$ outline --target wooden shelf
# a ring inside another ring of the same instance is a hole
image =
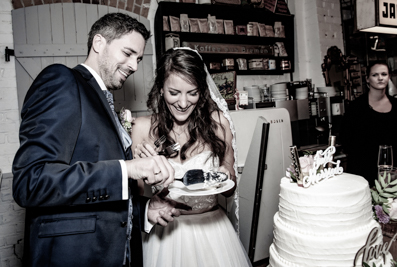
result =
[[[268,55],[257,53],[218,53],[200,52],[208,67],[210,62],[217,62],[222,63],[223,59],[228,58],[245,58],[248,66],[248,59],[259,58],[276,59],[277,70],[239,70],[236,61],[234,69],[238,75],[281,75],[285,73],[292,73],[294,70],[294,16],[290,15],[274,14],[266,9],[252,8],[248,6],[220,5],[204,5],[187,3],[165,2],[160,2],[156,13],[154,26],[155,32],[156,54],[158,59],[165,50],[165,36],[170,33],[179,35],[180,43],[182,47],[183,42],[198,43],[239,45],[274,46],[276,42],[283,42],[288,55],[287,57],[277,57],[272,53]],[[206,33],[177,32],[163,31],[163,16],[174,16],[179,18],[181,14],[188,14],[188,18],[207,18],[209,14],[219,19],[228,20],[233,20],[234,26],[239,25],[246,25],[250,22],[255,22],[262,23],[273,26],[276,21],[281,22],[284,27],[285,34],[285,38],[273,37],[265,37],[241,35],[212,34]],[[291,70],[280,70],[281,60],[290,60]],[[212,73],[226,71],[226,69],[214,70],[208,70]]]

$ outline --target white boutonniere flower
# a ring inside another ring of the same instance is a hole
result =
[[[128,109],[124,109],[126,108],[122,107],[119,113],[119,118],[122,125],[125,130],[130,134],[131,132],[132,124],[135,119],[135,117],[132,117],[131,111]]]

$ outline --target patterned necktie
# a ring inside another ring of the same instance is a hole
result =
[[[131,251],[130,242],[133,225],[133,207],[132,200],[133,196],[130,191],[129,193],[128,206],[128,218],[126,234],[127,236],[125,247],[123,265],[126,265],[128,260],[128,263],[131,263]],[[122,126],[116,113],[114,109],[114,105],[113,96],[108,90],[104,90],[103,93],[104,93],[109,104],[118,126],[118,130],[122,137],[122,139],[125,152],[132,144],[132,141],[130,137],[126,131]]]
[[[132,141],[129,135],[126,131],[122,126],[116,113],[114,109],[114,107],[113,94],[108,90],[103,90],[103,94],[104,93],[109,104],[115,119],[118,127],[118,131],[122,139],[124,150],[125,151],[132,145]]]

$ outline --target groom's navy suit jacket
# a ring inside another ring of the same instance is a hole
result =
[[[95,79],[86,68],[80,65],[71,70],[64,65],[55,64],[44,69],[35,80],[27,93],[21,114],[22,120],[20,127],[20,147],[16,154],[13,165],[13,197],[20,206],[26,207],[24,266],[64,266],[70,267],[86,266],[122,267],[127,235],[128,200],[122,200],[122,175],[119,160],[132,159],[131,149],[124,151],[118,132],[115,119],[105,97]],[[131,241],[132,266],[141,266],[141,241],[140,232],[145,203],[139,200],[136,183],[129,178],[129,187],[133,195],[134,225]]]

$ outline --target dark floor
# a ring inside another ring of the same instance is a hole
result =
[[[253,267],[267,267],[269,263],[269,259],[267,259],[269,258],[265,259],[255,263],[254,265],[253,263]]]

